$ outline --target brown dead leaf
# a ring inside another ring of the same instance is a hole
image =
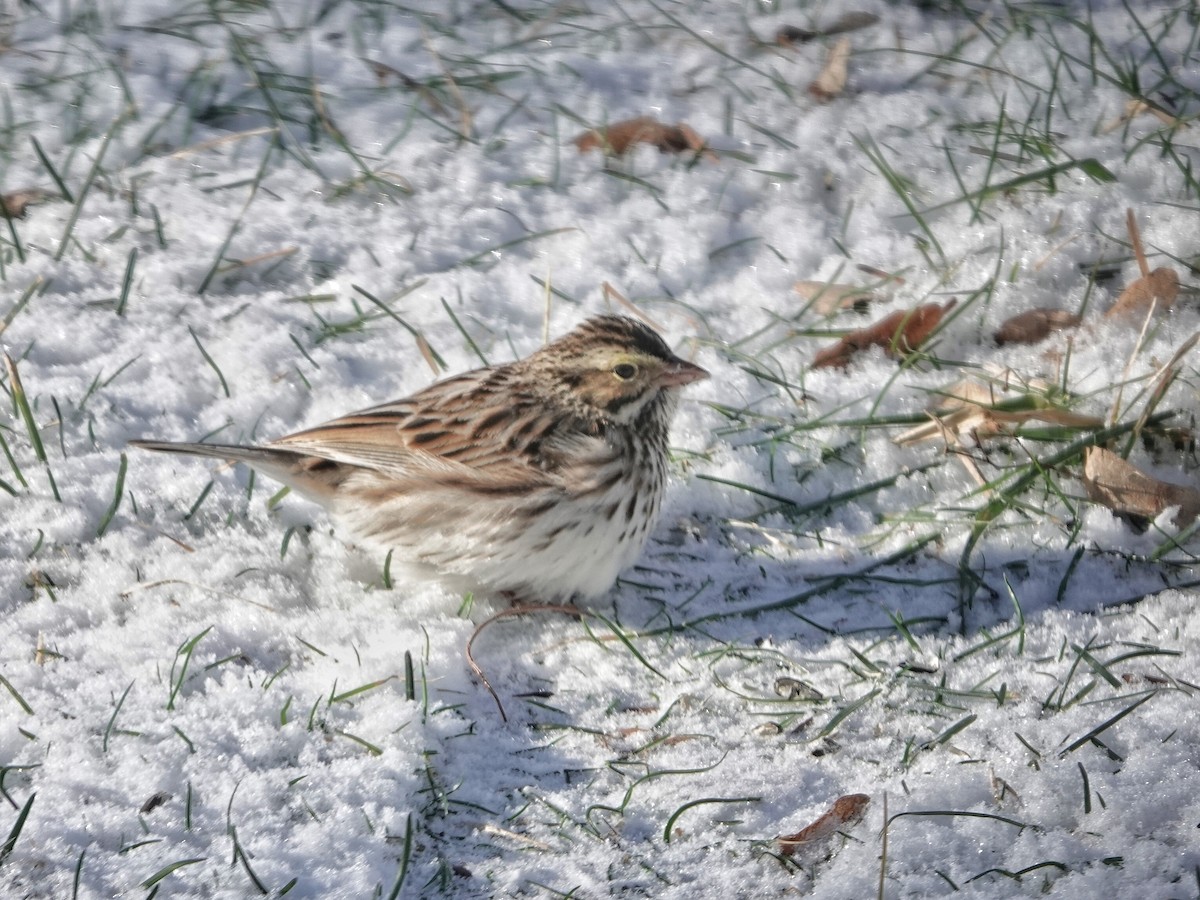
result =
[[[657,147],[661,153],[681,153],[690,150],[707,159],[716,160],[716,155],[693,129],[683,122],[673,126],[664,124],[649,116],[642,116],[609,125],[604,128],[586,131],[574,138],[573,142],[581,153],[599,149],[607,155],[621,156],[637,143],[645,143]]]
[[[810,30],[787,25],[782,26],[776,31],[775,40],[778,45],[788,47],[809,42],[818,38],[836,35],[868,27],[879,21],[879,16],[865,12],[848,12],[826,27],[814,30]]]
[[[1121,680],[1127,684],[1136,684],[1144,682],[1157,686],[1172,686],[1173,680],[1159,676],[1141,673],[1126,673],[1121,676]]]
[[[851,827],[862,819],[871,798],[864,794],[852,794],[839,797],[828,810],[812,823],[794,834],[776,838],[777,846],[783,855],[790,857],[799,851],[817,848],[843,827]]]
[[[848,77],[848,63],[851,47],[850,38],[842,37],[831,48],[821,71],[808,87],[808,93],[820,102],[830,102],[843,93]]]
[[[1135,216],[1132,209],[1127,209],[1127,227],[1133,251],[1142,276],[1125,288],[1112,307],[1105,313],[1106,317],[1119,316],[1124,318],[1143,317],[1151,311],[1162,312],[1172,306],[1179,293],[1179,281],[1177,273],[1173,269],[1163,268],[1151,271],[1146,258]]]
[[[845,367],[858,351],[874,346],[882,346],[890,356],[904,356],[916,349],[932,334],[946,314],[956,306],[958,300],[952,299],[943,306],[936,304],[926,304],[909,311],[898,311],[865,328],[848,333],[836,344],[816,353],[811,368]]]
[[[19,219],[24,219],[28,206],[42,201],[52,195],[48,192],[37,188],[32,188],[12,192],[0,196],[0,204],[3,208],[0,212],[0,216]]]
[[[1035,308],[1019,314],[1008,319],[994,332],[994,339],[997,344],[1003,345],[1007,343],[1028,344],[1036,343],[1044,339],[1051,333],[1078,326],[1082,317],[1062,310],[1043,308]]]
[[[1171,268],[1164,267],[1155,270],[1141,277],[1127,287],[1119,296],[1114,304],[1105,314],[1106,318],[1114,317],[1131,318],[1144,316],[1153,308],[1155,312],[1161,312],[1170,308],[1178,297],[1179,289],[1179,279],[1177,273]]]
[[[1200,513],[1200,491],[1190,486],[1173,484],[1161,481],[1145,473],[1116,454],[1104,448],[1093,447],[1087,449],[1085,455],[1083,483],[1089,498],[1119,513],[1153,519],[1170,507],[1179,507],[1172,521],[1177,528],[1187,528]]]
[[[775,693],[782,698],[789,700],[818,701],[824,700],[824,695],[815,687],[803,680],[787,676],[782,676],[776,679],[774,686]]]
[[[817,281],[802,281],[795,282],[793,290],[806,300],[811,301],[811,308],[819,315],[828,316],[842,309],[859,308],[873,300],[877,299],[875,294],[858,286]]]

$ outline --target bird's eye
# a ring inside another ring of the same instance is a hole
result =
[[[623,381],[627,381],[633,378],[637,372],[637,366],[627,363],[622,363],[617,365],[613,368],[613,372],[616,377]]]

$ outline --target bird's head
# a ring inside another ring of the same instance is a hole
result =
[[[686,385],[710,377],[706,370],[676,356],[654,330],[629,317],[607,315],[592,318],[531,356],[528,362],[544,373],[544,378],[569,395],[568,406],[585,409],[588,415],[626,424],[633,423],[649,403]]]

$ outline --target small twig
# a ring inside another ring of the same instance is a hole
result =
[[[508,721],[504,708],[498,695],[480,665],[476,662],[473,652],[473,644],[485,628],[498,620],[532,613],[547,612],[556,612],[582,619],[588,613],[576,607],[565,605],[535,605],[514,607],[497,612],[478,625],[467,642],[465,649],[465,658],[471,671],[482,683],[495,702],[504,722]]]

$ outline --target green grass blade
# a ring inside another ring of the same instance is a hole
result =
[[[34,803],[36,792],[31,794],[21,810],[3,845],[0,845],[0,865],[1,867],[14,850],[18,839]]]
[[[100,522],[97,532],[97,537],[103,536],[117,511],[124,494],[124,485],[127,468],[127,456],[123,451],[120,455],[120,460],[112,502]]]
[[[35,454],[45,468],[52,493],[56,501],[61,502],[61,497],[51,471],[45,449],[15,363],[6,352],[4,359],[9,376],[10,388],[14,402],[28,432]]]

